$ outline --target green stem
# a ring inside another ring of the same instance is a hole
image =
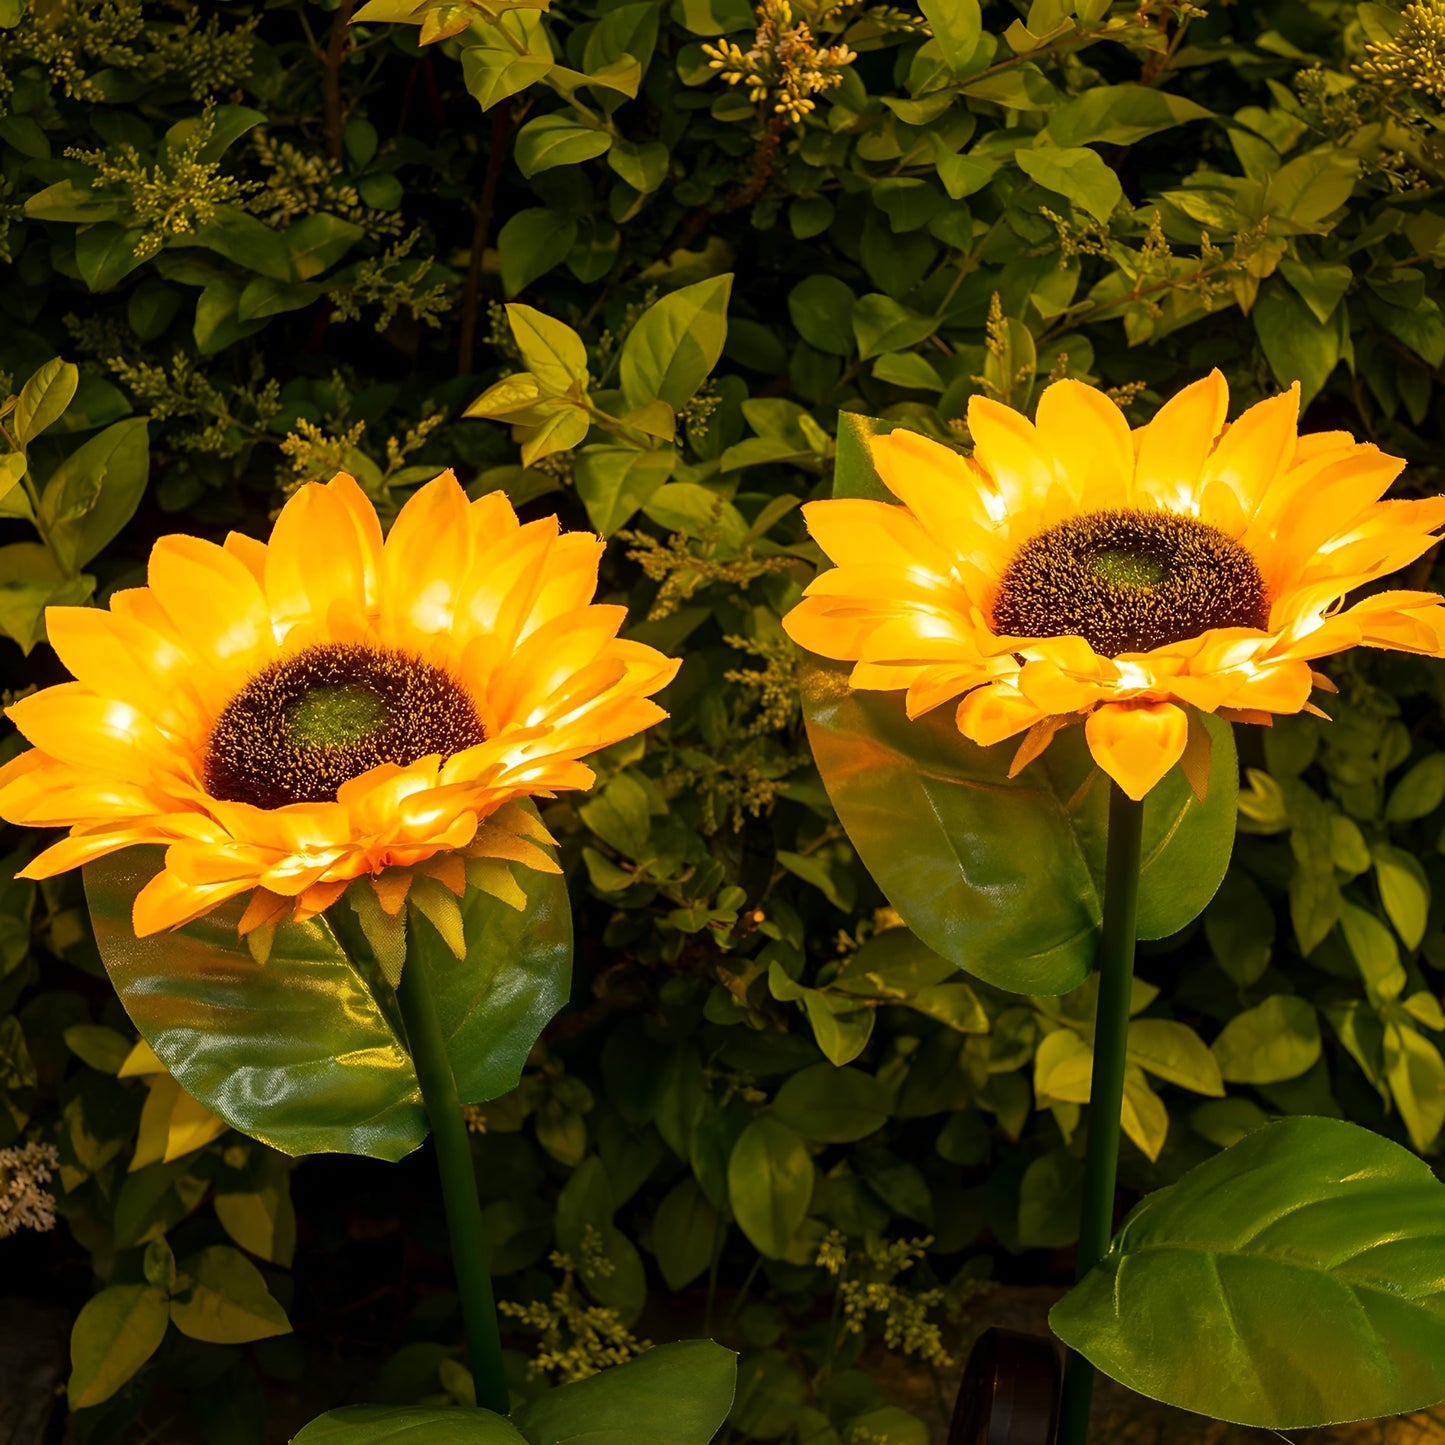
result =
[[[1104,908],[1098,959],[1099,985],[1095,1022],[1086,1161],[1076,1277],[1082,1278],[1105,1256],[1111,1241],[1136,937],[1136,918],[1142,839],[1143,802],[1132,802],[1116,783],[1111,786]],[[1085,1358],[1070,1350],[1066,1365],[1057,1445],[1087,1445],[1094,1370]]]
[[[436,1150],[454,1266],[461,1302],[478,1405],[505,1417],[510,1409],[509,1391],[501,1354],[500,1334],[483,1234],[481,1212],[469,1138],[442,1028],[428,984],[421,950],[412,946],[396,991]]]

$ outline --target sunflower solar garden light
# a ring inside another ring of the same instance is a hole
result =
[[[1360,645],[1445,656],[1445,606],[1434,592],[1364,590],[1425,554],[1445,520],[1445,499],[1380,500],[1404,464],[1342,433],[1298,434],[1298,389],[1259,403],[1226,425],[1227,387],[1217,371],[1169,399],[1149,424],[1133,431],[1107,395],[1073,380],[1044,390],[1034,420],[982,396],[968,406],[972,455],[865,418],[843,417],[833,498],[806,506],[807,527],[829,561],[783,624],[802,647],[850,668],[817,668],[804,693],[811,742],[829,792],[858,852],[906,923],[935,950],[1004,989],[1058,995],[1093,979],[1097,986],[1078,1268],[1080,1283],[1050,1318],[1071,1351],[1064,1376],[1059,1445],[1083,1445],[1095,1364],[1141,1392],[1219,1418],[1279,1429],[1397,1413],[1445,1398],[1445,1195],[1424,1162],[1374,1134],[1330,1119],[1291,1118],[1253,1133],[1144,1202],[1111,1243],[1121,1114],[1130,1075],[1129,1026],[1136,938],[1173,934],[1200,912],[1223,877],[1234,833],[1237,768],[1229,722],[1269,724],[1277,713],[1319,712],[1310,695],[1334,689],[1312,662]]]
[[[150,554],[147,586],[115,592],[108,608],[50,607],[48,639],[75,679],[22,698],[7,712],[33,747],[0,768],[0,815],[10,822],[71,830],[32,861],[20,876],[43,879],[82,864],[98,945],[121,999],[149,1046],[185,1089],[230,1125],[292,1154],[334,1149],[395,1160],[434,1136],[478,1403],[501,1417],[510,1407],[463,1107],[511,1090],[543,1026],[566,999],[572,949],[567,895],[549,836],[529,800],[592,785],[584,757],[665,717],[652,698],[679,666],[648,646],[618,638],[625,608],[593,604],[602,540],[560,531],[555,517],[522,524],[500,491],[471,502],[449,472],[410,497],[385,539],[372,504],[349,475],[302,487],[280,512],[268,545],[232,532],[222,545],[180,534],[160,538]],[[727,1374],[723,1415],[731,1398],[731,1355],[707,1344],[666,1347],[614,1372],[690,1378],[693,1404]],[[309,1426],[304,1439],[378,1439],[365,1409]],[[572,1408],[607,1413],[607,1389],[589,1383]],[[482,1424],[477,1442],[523,1441],[509,1423]],[[709,1439],[718,1419],[679,1437]]]

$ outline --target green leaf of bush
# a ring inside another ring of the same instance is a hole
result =
[[[66,1393],[72,1410],[103,1403],[131,1378],[159,1347],[166,1331],[169,1315],[163,1292],[149,1285],[133,1284],[108,1287],[85,1303],[72,1329],[70,1347],[72,1370]]]
[[[291,1332],[291,1326],[281,1305],[271,1296],[261,1272],[237,1250],[229,1246],[213,1246],[186,1260],[181,1268],[192,1283],[188,1291],[182,1286],[170,1303],[170,1318],[181,1332],[193,1339],[220,1344],[240,1344]]]
[[[1149,1196],[1123,1227],[1102,1263],[1053,1309],[1049,1320],[1058,1337],[1137,1393],[1230,1422],[1280,1430],[1395,1415],[1428,1407],[1445,1397],[1445,1189],[1425,1163],[1398,1145],[1355,1125],[1301,1115],[1256,1130],[1170,1187]]]
[[[814,1185],[815,1169],[801,1134],[777,1118],[763,1114],[752,1121],[738,1138],[729,1158],[727,1172],[730,1205],[740,1227],[758,1250],[769,1258],[782,1258],[795,1231],[806,1216]]]

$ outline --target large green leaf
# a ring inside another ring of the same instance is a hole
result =
[[[304,1427],[292,1440],[292,1445],[462,1445],[524,1445],[524,1437],[503,1417],[484,1409],[437,1409],[409,1406],[349,1406],[327,1412]]]
[[[1051,1311],[1054,1333],[1102,1370],[1139,1393],[1222,1420],[1279,1430],[1394,1415],[1430,1406],[1445,1397],[1445,1190],[1427,1164],[1390,1140],[1341,1121],[1300,1115],[1257,1129],[1168,1188],[1149,1196],[1122,1228],[1105,1259]]]
[[[1084,789],[1093,767],[1080,728],[1065,729],[1042,757],[1011,779],[1007,776],[1018,741],[982,748],[958,734],[948,705],[909,722],[901,693],[852,692],[842,665],[817,663],[804,676],[803,700],[811,748],[831,800],[862,861],[912,931],[934,951],[994,985],[1022,993],[1057,994],[1078,986],[1092,967],[1097,937],[1107,836],[1107,784],[1100,774]],[[1231,728],[1208,717],[1212,754],[1207,805],[1200,806],[1178,768],[1150,792],[1146,806],[1137,935],[1144,940],[1165,937],[1187,925],[1210,902],[1227,868],[1235,829],[1238,768]],[[833,495],[894,501],[871,462],[869,438],[892,430],[890,423],[844,412],[840,417]]]
[[[1109,792],[1102,777],[1076,797],[1093,766],[1079,728],[1066,729],[1045,754],[1011,780],[1007,775],[1017,743],[982,748],[959,735],[948,707],[909,722],[900,695],[848,690],[845,667],[821,664],[805,673],[804,705],[810,743],[829,796],[864,864],[912,931],[936,953],[990,983],[1019,993],[1058,994],[1078,986],[1092,967],[1101,912]],[[1146,800],[1138,927],[1141,939],[1162,938],[1185,926],[1208,904],[1227,868],[1234,833],[1237,766],[1230,727],[1208,719],[1213,748],[1208,805],[1200,806],[1178,769],[1156,786]]]
[[[674,1445],[709,1445],[726,1419],[734,1397],[737,1355],[707,1339],[658,1345],[632,1361],[550,1391],[514,1411],[512,1419],[530,1445]]]
[[[185,1089],[231,1125],[291,1155],[335,1150],[395,1160],[417,1147],[426,1136],[425,1114],[393,998],[376,967],[350,908],[344,901],[310,923],[278,926],[269,962],[259,966],[236,934],[245,896],[174,932],[137,940],[130,925],[134,897],[161,866],[162,849],[138,846],[86,865],[84,876],[98,947],[122,1002],[142,1035]],[[462,905],[468,957],[454,959],[430,925],[413,917],[413,965],[424,967],[431,981],[461,1095],[468,1103],[496,1097],[514,1087],[535,1037],[566,998],[570,972],[570,913],[563,879],[517,869],[529,905],[522,913],[481,892],[469,892]]]

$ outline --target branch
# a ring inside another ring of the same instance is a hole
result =
[[[334,162],[343,158],[343,140],[346,117],[341,93],[340,76],[341,67],[350,50],[349,25],[356,0],[339,0],[329,32],[325,50],[322,54],[322,90],[324,125],[327,153]]]
[[[480,286],[484,255],[491,228],[497,190],[512,134],[512,103],[507,99],[499,103],[492,112],[491,138],[485,175],[476,205],[474,227],[463,294],[458,351],[458,372],[465,374],[472,372],[480,301]]]

